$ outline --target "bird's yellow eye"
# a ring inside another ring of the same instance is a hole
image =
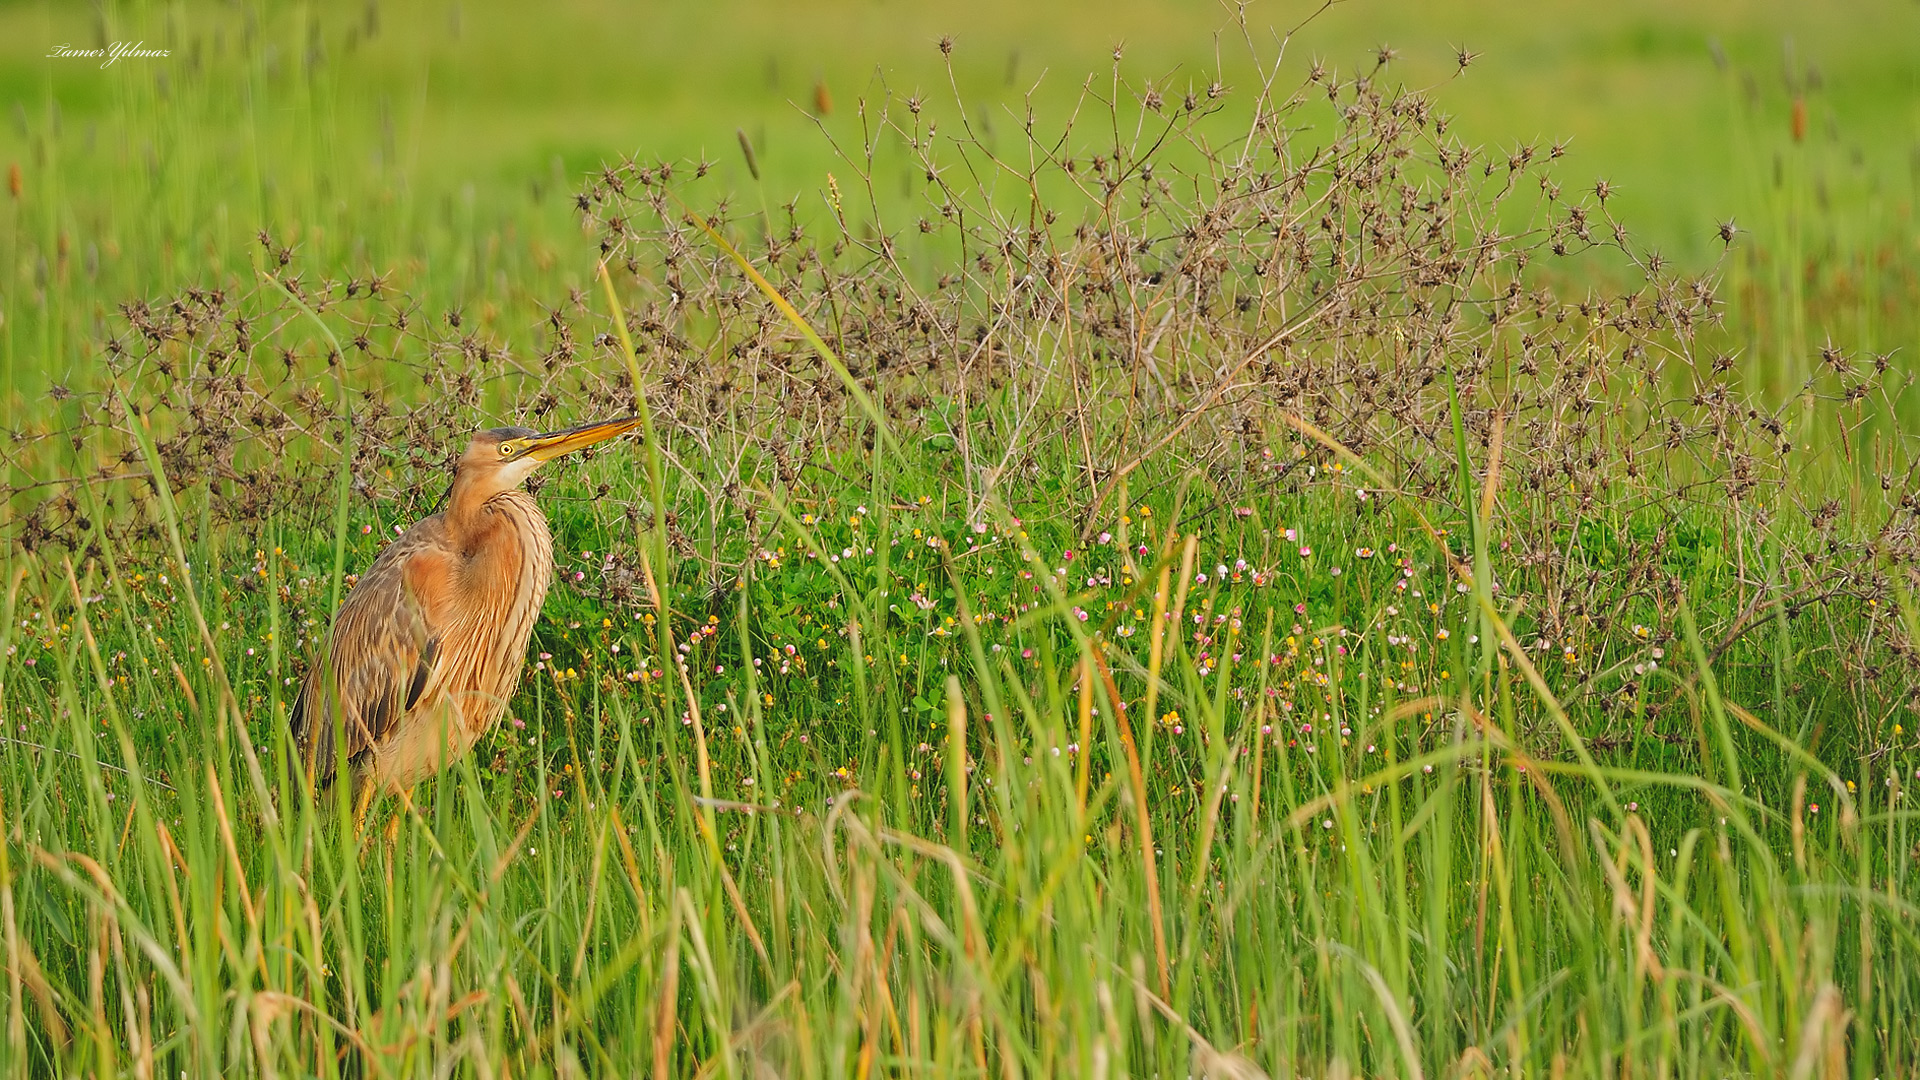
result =
[[[499,448],[500,454],[503,458],[510,458],[517,452],[518,447],[515,443],[509,442],[501,443]]]

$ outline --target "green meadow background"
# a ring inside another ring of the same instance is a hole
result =
[[[710,162],[739,197],[819,215],[836,151],[860,145],[860,104],[883,88],[965,106],[989,141],[1012,138],[1029,97],[1044,117],[1063,117],[1083,91],[1110,92],[1111,54],[1122,47],[1128,73],[1178,92],[1256,79],[1246,36],[1266,56],[1295,27],[1281,81],[1293,81],[1314,61],[1351,74],[1395,49],[1390,78],[1437,89],[1462,138],[1485,146],[1566,143],[1563,183],[1609,179],[1636,238],[1694,270],[1715,265],[1718,224],[1734,220],[1760,249],[1837,262],[1915,258],[1914,198],[1920,186],[1920,6],[1906,0],[1841,3],[1482,2],[1212,3],[720,3],[681,4],[0,4],[1,161],[20,164],[26,191],[0,217],[10,372],[24,418],[44,378],[63,379],[84,363],[84,329],[104,305],[243,267],[261,222],[311,248],[387,265],[422,264],[413,285],[438,299],[484,303],[516,288],[551,293],[548,277],[577,283],[590,268],[570,198],[584,175],[619,157]],[[88,60],[43,58],[54,44],[94,45],[113,39],[174,48],[169,60],[125,60],[104,71]],[[21,340],[50,304],[58,333],[35,346]],[[899,190],[880,185],[880,196],[911,202],[911,175],[902,161]],[[749,176],[740,136],[752,142],[760,179]],[[68,258],[51,291],[35,283]],[[937,43],[953,41],[951,79]],[[1461,49],[1477,57],[1459,74]]]

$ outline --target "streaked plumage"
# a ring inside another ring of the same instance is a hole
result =
[[[552,540],[544,516],[520,484],[542,462],[634,428],[637,419],[610,421],[543,435],[513,427],[479,432],[459,461],[445,511],[422,520],[381,553],[347,597],[335,618],[325,653],[310,670],[292,710],[291,725],[302,777],[315,791],[329,786],[343,756],[353,783],[357,814],[381,791],[405,791],[465,753],[502,716],[520,677],[528,642],[553,574]]]

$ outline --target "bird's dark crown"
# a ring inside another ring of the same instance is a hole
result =
[[[500,427],[480,431],[475,436],[475,441],[491,444],[496,444],[514,439],[531,437],[539,433],[532,429],[521,427]]]

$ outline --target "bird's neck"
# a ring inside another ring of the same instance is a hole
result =
[[[453,537],[465,547],[491,526],[486,504],[493,498],[503,493],[496,487],[472,482],[465,475],[456,475],[447,502],[444,518]]]
[[[522,490],[495,491],[466,521],[450,521],[450,536],[464,556],[457,569],[461,584],[455,621],[468,627],[485,628],[486,647],[494,652],[493,668],[503,680],[487,691],[503,701],[511,694],[554,573],[553,541],[546,520],[532,497]]]
[[[456,481],[444,515],[449,535],[459,549],[470,554],[486,549],[500,531],[526,531],[528,524],[544,538],[547,534],[544,517],[529,494],[517,488],[503,489],[478,485],[462,485]]]
[[[531,495],[521,490],[494,491],[476,506],[464,506],[455,500],[447,515],[448,537],[465,558],[463,572],[498,585],[510,581],[538,590],[541,598],[553,571],[552,538],[546,520]],[[537,609],[539,600],[536,596],[532,605]]]

